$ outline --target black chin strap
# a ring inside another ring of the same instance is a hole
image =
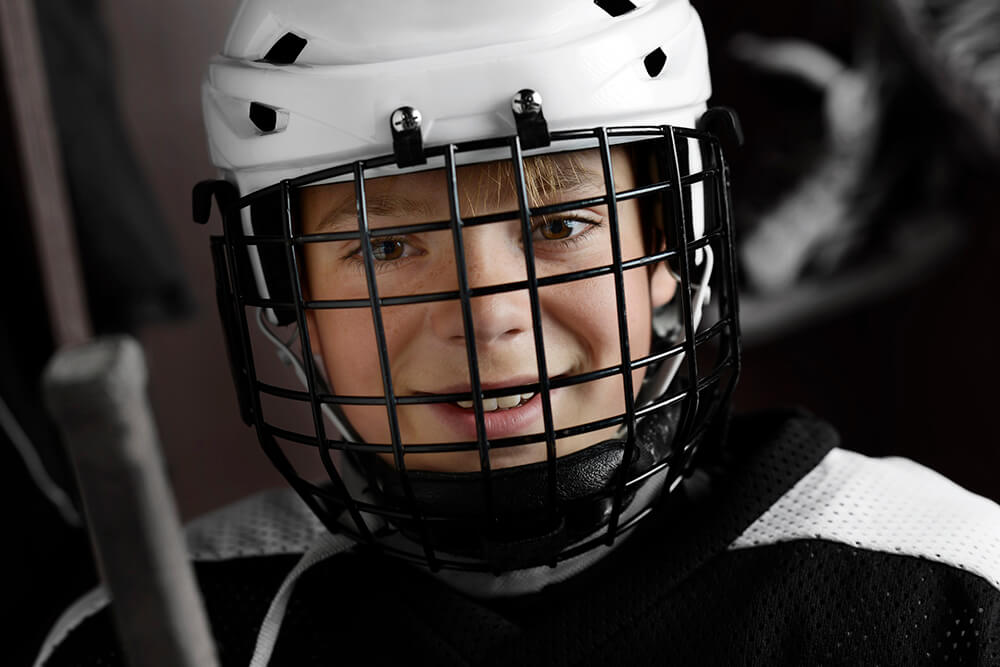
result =
[[[556,467],[556,502],[553,508],[548,501],[548,465],[547,461],[491,471],[494,522],[489,521],[482,472],[454,473],[410,470],[405,474],[425,518],[424,527],[434,549],[457,555],[485,560],[498,572],[554,563],[557,555],[568,546],[592,534],[609,523],[617,475],[623,460],[626,442],[619,440],[609,440],[559,458]],[[630,473],[636,474],[647,471],[666,456],[676,424],[676,410],[648,416],[639,426],[635,459],[628,464]],[[373,456],[374,475],[379,481],[381,502],[405,511],[407,506],[401,477],[396,468]],[[392,522],[404,535],[418,541],[423,533],[414,519],[399,519]],[[624,512],[635,496],[636,486],[627,493],[622,508]]]

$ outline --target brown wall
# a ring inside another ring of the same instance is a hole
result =
[[[206,148],[200,109],[200,83],[208,58],[220,49],[237,0],[170,0],[104,0],[103,10],[116,61],[121,110],[136,153],[177,242],[200,307],[194,318],[184,323],[150,327],[141,334],[150,367],[150,388],[168,466],[183,516],[191,517],[264,487],[283,483],[259,450],[254,434],[239,421],[220,328],[215,313],[213,276],[208,251],[208,229],[191,223],[190,190],[195,181],[216,176]]]

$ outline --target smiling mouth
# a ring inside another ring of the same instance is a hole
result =
[[[489,440],[536,432],[541,425],[543,418],[543,396],[530,385],[538,381],[528,375],[507,379],[502,387],[495,383],[483,383],[482,390],[493,393],[499,391],[507,393],[501,396],[435,403],[431,403],[429,407],[437,417],[440,424],[450,431],[450,436],[466,440],[475,440],[479,433],[479,418],[475,406],[478,401],[482,406],[482,420]],[[466,386],[453,386],[437,390],[436,395],[448,393],[469,395],[470,389]],[[553,399],[558,390],[551,390]]]
[[[491,398],[483,398],[482,403],[484,412],[492,412],[500,410],[505,410],[514,409],[522,406],[531,400],[537,394],[533,392],[531,393],[516,394]],[[473,410],[475,401],[458,401],[454,404],[460,408],[471,411]]]

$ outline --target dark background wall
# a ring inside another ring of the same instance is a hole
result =
[[[189,518],[262,488],[283,483],[259,450],[253,433],[240,422],[214,303],[214,282],[208,249],[208,230],[191,222],[190,188],[198,180],[216,177],[208,156],[200,110],[200,82],[209,58],[221,48],[229,21],[237,5],[236,0],[154,2],[150,0],[103,0],[104,15],[114,51],[123,116],[135,150],[178,245],[198,303],[197,315],[186,322],[150,327],[141,333],[150,369],[150,392],[171,477],[183,517]]]

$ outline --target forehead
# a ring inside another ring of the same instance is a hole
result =
[[[527,157],[524,161],[525,188],[531,206],[604,195],[605,177],[601,157],[597,149]],[[449,195],[446,172],[442,168],[365,180],[365,202],[369,216],[413,218],[447,217]],[[461,166],[457,168],[457,186],[460,208],[464,214],[517,209],[516,172],[510,159]],[[309,186],[301,191],[301,206],[307,231],[332,231],[356,226],[357,207],[354,182]],[[633,181],[631,165],[624,152],[616,147],[612,151],[612,168],[617,190]]]

